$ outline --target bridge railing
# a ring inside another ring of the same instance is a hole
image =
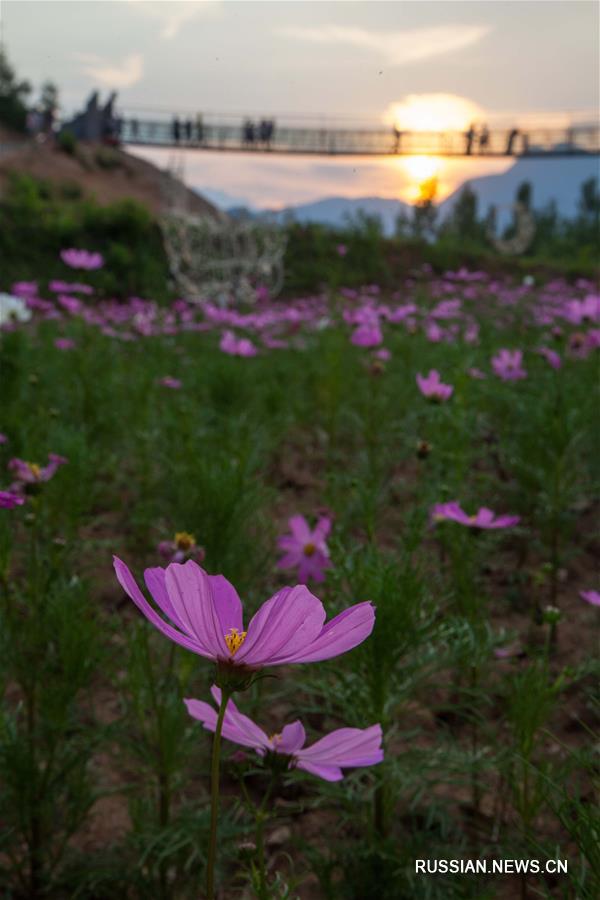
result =
[[[465,156],[568,155],[600,153],[600,129],[596,126],[578,126],[566,129],[546,128],[490,130],[485,136],[480,132],[404,132],[391,129],[346,129],[278,126],[275,122],[271,137],[262,140],[257,130],[250,138],[244,123],[183,121],[149,120],[123,117],[119,122],[119,136],[123,143],[150,146],[177,146],[220,151],[266,152],[329,155],[410,155]]]

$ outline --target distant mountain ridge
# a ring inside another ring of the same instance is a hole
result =
[[[597,157],[582,156],[573,158],[547,159],[519,159],[506,172],[467,180],[438,206],[440,221],[448,216],[466,184],[476,193],[479,201],[479,215],[483,217],[491,205],[497,206],[501,212],[514,202],[516,190],[523,181],[531,182],[533,207],[539,210],[554,200],[560,215],[571,219],[576,213],[582,183],[592,177],[600,177],[600,163]],[[278,210],[258,210],[239,198],[235,198],[201,187],[202,194],[219,205],[218,199],[231,199],[232,207],[225,207],[235,217],[247,216],[262,219],[280,224],[289,221],[304,223],[314,222],[333,227],[343,227],[357,218],[360,213],[380,217],[385,235],[394,233],[397,216],[401,213],[410,215],[412,206],[398,199],[372,196],[355,198],[331,197]]]

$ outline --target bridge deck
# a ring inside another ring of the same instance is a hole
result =
[[[199,150],[225,152],[245,152],[314,155],[375,156],[430,155],[448,157],[484,156],[489,157],[518,156],[553,157],[600,153],[600,128],[596,126],[577,126],[567,129],[545,128],[493,130],[489,132],[487,140],[482,143],[477,132],[469,138],[468,132],[396,132],[392,129],[343,129],[273,126],[272,137],[261,140],[258,129],[250,136],[243,124],[180,121],[178,128],[173,121],[122,118],[120,122],[119,137],[125,144],[161,147],[182,147]]]

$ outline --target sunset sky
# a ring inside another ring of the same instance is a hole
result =
[[[2,40],[15,67],[36,86],[49,77],[58,83],[65,115],[80,107],[92,89],[117,90],[123,111],[163,110],[187,114],[236,113],[249,116],[308,117],[324,122],[379,124],[390,121],[395,109],[445,127],[463,127],[470,119],[488,124],[561,119],[557,114],[583,112],[590,120],[598,106],[598,4],[592,0],[436,2],[253,2],[194,2],[147,2],[143,0],[4,0],[0,5]],[[257,206],[281,206],[329,196],[381,196],[411,199],[420,173],[400,159],[338,160],[187,153],[175,161],[172,153],[150,152],[161,165],[179,163],[189,184],[210,187]],[[511,162],[472,161],[441,162],[437,168],[442,196],[467,178],[504,170]]]

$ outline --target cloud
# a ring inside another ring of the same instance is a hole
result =
[[[292,26],[278,29],[279,34],[295,39],[316,43],[344,44],[377,52],[383,56],[388,64],[398,66],[420,61],[463,49],[479,42],[491,31],[490,27],[485,25],[446,25],[383,33],[369,31],[364,29],[344,26],[329,25],[319,28],[309,28]]]
[[[97,85],[111,89],[128,88],[139,82],[142,78],[144,67],[142,54],[134,53],[125,58],[119,65],[105,58],[94,55],[84,54],[76,54],[76,58],[81,62],[83,71]]]
[[[134,4],[142,12],[148,16],[162,23],[160,35],[164,40],[171,40],[178,35],[183,25],[195,18],[200,14],[211,14],[220,6],[219,0],[169,0],[169,2],[154,2],[154,0],[126,0],[126,2]]]

